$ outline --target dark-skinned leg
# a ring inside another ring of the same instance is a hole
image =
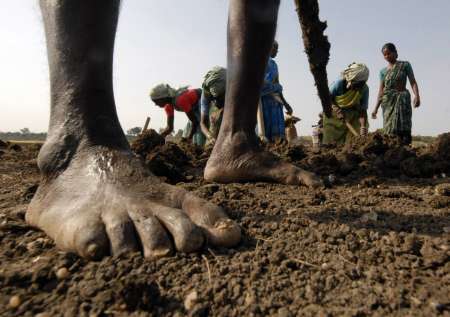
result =
[[[120,4],[119,0],[74,1],[64,0],[40,0],[44,20],[50,69],[51,91],[51,113],[48,137],[38,157],[38,162],[42,176],[41,184],[27,211],[26,221],[43,230],[54,239],[59,248],[90,258],[98,258],[105,255],[142,250],[147,257],[158,257],[167,255],[173,248],[185,252],[197,251],[206,239],[215,245],[228,246],[238,243],[240,239],[240,229],[234,222],[228,219],[222,209],[192,195],[181,189],[162,183],[146,169],[130,150],[116,115],[112,84],[112,64],[114,40]]]
[[[257,106],[266,66],[273,42],[276,28],[279,0],[230,0],[228,35],[228,63],[226,105],[224,111],[224,116],[219,135],[211,156],[205,169],[205,179],[218,182],[270,181],[286,184],[304,184],[312,187],[321,186],[321,181],[313,174],[281,160],[270,153],[262,151],[259,147],[255,132]]]

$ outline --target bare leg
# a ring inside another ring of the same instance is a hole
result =
[[[303,184],[314,187],[321,185],[321,181],[313,174],[282,161],[270,153],[261,151],[258,144],[255,132],[257,105],[265,69],[274,38],[278,14],[279,0],[250,0],[246,1],[230,0],[230,6],[228,32],[228,68],[226,102],[224,110],[224,117],[218,138],[205,170],[205,179],[220,182],[270,181],[288,184]]]
[[[51,83],[51,115],[48,137],[38,157],[38,162],[42,175],[41,184],[27,211],[26,220],[31,224],[44,230],[62,249],[74,252],[89,258],[98,258],[105,255],[142,250],[147,257],[157,257],[167,255],[173,248],[185,252],[197,251],[206,240],[216,245],[230,246],[240,242],[240,228],[226,216],[222,209],[192,195],[181,189],[162,183],[146,169],[130,150],[116,115],[112,84],[112,65],[114,41],[120,3],[119,0],[75,1],[61,0],[41,0],[40,4],[45,24]]]

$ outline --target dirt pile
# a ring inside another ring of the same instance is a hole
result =
[[[19,145],[15,143],[7,142],[9,141],[5,142],[1,140],[0,141],[0,149],[3,149],[12,150],[16,152],[18,152],[22,150],[22,147]]]
[[[299,161],[303,160],[307,155],[307,148],[303,145],[299,143],[294,144],[290,144],[285,140],[277,140],[276,142],[263,144],[264,148],[269,151],[273,152],[279,156],[292,162]]]
[[[416,149],[402,145],[398,138],[377,133],[373,133],[364,138],[354,138],[352,142],[342,147],[330,147],[324,146],[318,154],[312,153],[305,159],[298,163],[305,168],[314,171],[319,174],[335,173],[344,176],[356,177],[377,176],[393,178],[400,177],[426,178],[445,175],[450,172],[450,161],[448,152],[450,149],[450,133],[440,135],[433,144],[423,148]]]
[[[147,167],[156,175],[163,178],[166,181],[173,184],[192,180],[195,177],[191,174],[200,174],[195,168],[203,168],[209,154],[199,147],[184,141],[178,143],[166,142],[163,137],[153,130],[149,130],[140,135],[131,145],[132,150],[143,159]]]
[[[438,136],[436,140],[429,146],[418,150],[416,156],[408,161],[404,162],[403,168],[408,170],[411,173],[408,175],[413,177],[420,176],[431,177],[437,175],[444,176],[448,176],[450,172],[450,133],[446,133]]]
[[[154,130],[152,129],[146,131],[139,135],[135,141],[131,145],[131,149],[137,154],[143,157],[145,157],[148,153],[153,151],[156,147],[165,144],[164,138]]]
[[[439,135],[436,140],[429,149],[429,154],[433,156],[436,160],[450,160],[450,132]]]
[[[282,140],[268,144],[261,144],[264,148],[304,169],[314,172],[319,175],[327,177],[331,174],[334,174],[352,179],[366,179],[370,177],[379,177],[396,178],[400,177],[421,178],[444,177],[450,173],[450,133],[442,134],[431,145],[420,148],[414,148],[402,145],[398,138],[378,133],[372,133],[364,138],[354,138],[351,143],[341,147],[328,145],[324,145],[319,152],[313,151],[310,144],[304,143],[289,144]],[[165,178],[168,182],[173,183],[190,181],[197,176],[201,179],[201,174],[212,149],[211,147],[204,149],[184,141],[164,143],[164,139],[152,129],[140,136],[132,145],[133,151],[144,159],[147,166],[157,175]]]

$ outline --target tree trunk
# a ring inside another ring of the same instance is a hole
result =
[[[328,24],[319,20],[319,9],[318,0],[295,0],[296,8],[302,31],[302,36],[306,54],[307,54],[311,72],[312,72],[318,92],[319,97],[321,101],[323,110],[328,117],[331,113],[331,99],[329,91],[326,68],[329,58],[330,44],[327,37],[323,34]]]

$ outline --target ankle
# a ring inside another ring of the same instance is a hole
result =
[[[75,133],[64,132],[64,133],[54,131],[49,133],[44,144],[41,149],[38,156],[37,161],[38,166],[42,174],[46,176],[53,175],[64,170],[68,165],[77,151],[81,142]]]
[[[75,155],[79,155],[82,151],[88,151],[92,148],[101,146],[107,148],[121,150],[130,150],[129,145],[127,140],[120,127],[111,125],[106,128],[102,125],[100,119],[100,124],[92,128],[82,126],[72,127],[66,126],[50,129],[46,140],[39,153],[37,161],[40,170],[42,174],[48,176],[60,173],[61,171],[65,170]]]
[[[248,132],[250,131],[244,131],[240,130],[238,131],[230,131],[219,134],[216,144],[216,148],[226,149],[228,151],[247,151],[251,149],[257,149],[259,144],[257,135],[254,131]]]

